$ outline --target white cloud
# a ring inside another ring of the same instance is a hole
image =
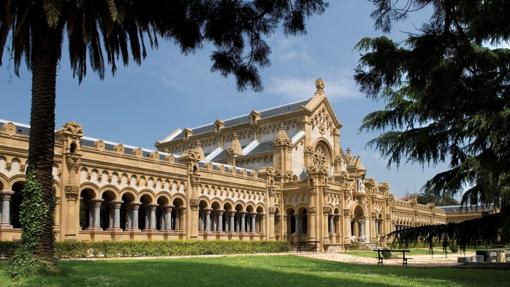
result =
[[[309,98],[314,95],[316,89],[315,86],[315,78],[307,77],[270,77],[266,90],[269,94],[276,94],[285,96],[290,99],[296,100]],[[344,98],[351,98],[360,97],[360,94],[357,89],[354,80],[348,77],[340,77],[342,78],[332,79],[331,80],[325,79],[325,92],[329,99]]]
[[[273,56],[271,57],[272,61],[291,62],[299,62],[305,64],[315,64],[316,60],[311,55],[310,50],[307,44],[300,39],[293,37],[289,37],[283,36],[277,38],[276,42],[273,49]]]

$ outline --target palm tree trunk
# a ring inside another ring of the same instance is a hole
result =
[[[56,73],[58,58],[58,48],[60,43],[57,31],[49,28],[43,15],[32,22],[31,44],[32,94],[29,148],[28,167],[33,173],[36,180],[43,189],[44,199],[48,206],[48,219],[46,223],[43,227],[43,233],[39,241],[39,246],[35,253],[39,256],[50,259],[53,258],[54,244],[54,232],[53,234],[55,200],[54,200],[52,171],[54,160],[54,140],[55,118],[56,80]]]

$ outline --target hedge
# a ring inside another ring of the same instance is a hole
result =
[[[60,258],[106,257],[129,257],[152,256],[174,256],[197,255],[227,254],[277,253],[288,252],[290,247],[289,242],[277,241],[198,241],[180,240],[178,241],[125,241],[111,242],[107,241],[95,242],[83,242],[71,241],[57,242],[55,246],[55,255]],[[12,255],[19,242],[0,242],[0,257],[8,257]]]

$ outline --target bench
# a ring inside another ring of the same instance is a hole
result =
[[[411,251],[408,249],[375,249],[374,252],[377,252],[378,256],[378,265],[383,265],[384,259],[390,260],[391,259],[402,259],[402,264],[403,266],[407,266],[408,264],[408,259],[413,259],[409,257],[406,257],[406,253],[408,253]],[[402,253],[402,257],[394,257],[384,258],[383,254],[382,256],[383,251],[393,252]]]
[[[317,252],[318,250],[317,243],[318,245],[319,241],[298,241],[296,247],[296,252],[299,253],[306,250],[306,246],[309,245],[311,245],[312,252]]]

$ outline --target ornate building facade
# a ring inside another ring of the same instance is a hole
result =
[[[445,212],[431,204],[422,206],[414,201],[402,201],[394,198],[387,183],[378,183],[375,179],[366,177],[366,170],[358,156],[353,155],[349,149],[343,149],[340,142],[340,124],[324,92],[324,81],[316,80],[316,94],[307,100],[260,111],[253,111],[247,115],[225,120],[217,120],[213,123],[195,128],[178,129],[154,145],[158,150],[149,150],[84,136],[84,132],[78,123],[69,122],[56,132],[54,175],[54,188],[56,196],[55,231],[58,240],[100,241],[105,240],[263,240],[318,241],[322,250],[340,249],[373,241],[394,230],[411,226],[446,223]],[[29,126],[6,121],[0,121],[0,193],[1,205],[0,240],[18,240],[21,234],[19,219],[20,192],[24,185],[28,146]]]

